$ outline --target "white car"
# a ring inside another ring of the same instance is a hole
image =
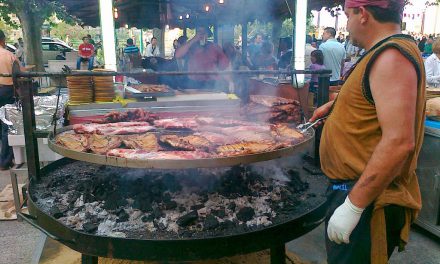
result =
[[[64,42],[59,41],[55,39],[45,38],[42,39],[42,40],[43,62],[46,67],[47,65],[49,60],[65,60],[65,56],[66,52],[76,52],[77,50],[69,46]],[[16,49],[14,45],[9,44],[8,43],[6,49],[15,54]]]

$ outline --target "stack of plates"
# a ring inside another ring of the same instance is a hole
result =
[[[426,91],[427,93],[426,100],[432,99],[438,97],[440,97],[440,88],[434,88],[428,87]]]
[[[67,85],[69,92],[69,99],[70,103],[77,104],[88,103],[92,103],[93,101],[93,86],[91,77],[85,76],[70,76],[68,77],[67,78]]]
[[[95,98],[95,102],[112,102],[115,96],[113,76],[94,76],[93,78],[94,86]],[[111,70],[100,69],[96,69],[93,71],[98,72],[111,72]]]

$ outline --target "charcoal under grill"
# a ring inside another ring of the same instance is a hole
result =
[[[26,216],[31,223],[52,238],[85,255],[120,259],[135,260],[168,261],[187,261],[207,259],[215,259],[223,257],[250,253],[272,248],[272,254],[284,254],[284,244],[309,232],[322,222],[325,214],[325,191],[326,181],[325,177],[309,175],[305,172],[299,169],[300,177],[310,187],[300,193],[302,198],[297,200],[294,207],[278,220],[274,220],[272,225],[246,228],[237,228],[219,232],[200,232],[190,237],[181,236],[169,237],[157,235],[148,237],[143,234],[129,236],[125,238],[104,236],[89,233],[68,226],[55,218],[47,207],[41,206],[37,197],[41,197],[41,193],[45,188],[41,185],[48,182],[47,177],[55,178],[65,174],[75,166],[82,173],[96,173],[97,169],[105,169],[105,166],[94,165],[72,160],[66,158],[51,164],[41,170],[41,182],[31,181],[29,185],[28,205],[31,216]],[[284,163],[294,166],[292,159],[283,159]],[[64,188],[61,183],[59,187],[60,192],[65,192]],[[83,169],[90,165],[90,172]],[[274,260],[278,256],[272,256]],[[93,177],[98,175],[89,175]]]

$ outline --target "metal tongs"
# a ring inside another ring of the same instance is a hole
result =
[[[318,119],[313,122],[309,122],[302,124],[301,124],[296,127],[301,133],[305,133],[308,129],[314,126],[320,122],[323,121],[328,118],[328,116],[324,116],[326,117],[320,118]]]

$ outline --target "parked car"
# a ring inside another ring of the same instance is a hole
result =
[[[67,52],[76,52],[77,50],[69,46],[63,42],[59,42],[55,39],[53,39],[43,38],[42,40],[43,62],[46,67],[47,65],[49,60],[65,60],[66,51]],[[15,54],[16,48],[11,44],[7,44],[7,45],[6,49],[11,52]]]
[[[43,57],[43,62],[46,66],[47,65],[49,60],[65,60],[66,51],[67,52],[78,51],[67,45],[60,42],[54,41],[44,41],[43,39],[42,43]]]

